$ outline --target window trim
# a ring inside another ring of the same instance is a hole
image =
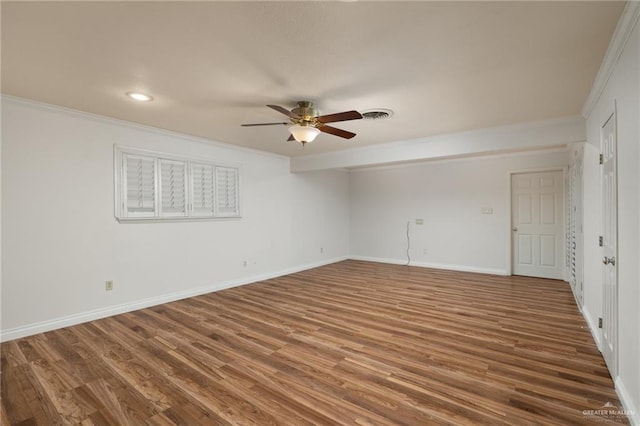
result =
[[[208,158],[187,156],[143,149],[114,145],[114,216],[119,223],[203,221],[236,220],[242,218],[242,167],[238,164],[216,161]],[[126,207],[127,188],[126,170],[124,163],[125,155],[148,157],[152,158],[154,162],[154,180],[155,202],[153,216],[129,216]],[[185,191],[186,211],[184,216],[170,215],[165,217],[162,213],[161,171],[159,169],[161,160],[166,160],[185,163]],[[213,201],[214,205],[210,216],[196,215],[193,209],[193,182],[192,167],[193,163],[204,165],[209,165],[213,167]],[[219,214],[217,203],[217,176],[216,171],[218,167],[236,169],[236,197],[237,209],[235,214]]]

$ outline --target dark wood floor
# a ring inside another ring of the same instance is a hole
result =
[[[355,261],[347,261],[312,270],[7,342],[1,345],[2,377],[1,424],[80,424],[293,425],[353,424],[362,425],[500,424],[533,425],[602,424],[602,419],[585,414],[583,410],[596,410],[608,403],[619,405],[612,382],[566,283],[551,280],[471,274]]]

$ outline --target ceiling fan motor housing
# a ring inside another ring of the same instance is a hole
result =
[[[294,108],[291,112],[299,116],[300,118],[300,124],[305,123],[313,123],[319,115],[318,109],[313,108],[313,103],[306,101],[298,101],[298,107]]]

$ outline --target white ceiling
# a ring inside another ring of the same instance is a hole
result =
[[[308,155],[373,144],[414,139],[434,135],[580,114],[622,9],[624,2],[115,2],[2,2],[2,93],[17,96],[215,140],[291,156]],[[323,133],[303,150],[297,143],[285,141],[289,135],[285,126],[241,128],[242,123],[286,121],[286,117],[264,106],[272,103],[291,109],[298,100],[313,100],[323,114],[377,108],[392,109],[396,114],[389,120],[362,120],[334,124],[359,135],[348,141]],[[137,103],[124,96],[127,91],[143,91],[156,97],[152,103]]]

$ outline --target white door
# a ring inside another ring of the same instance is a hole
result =
[[[616,356],[617,350],[617,211],[617,186],[616,151],[615,114],[612,114],[601,129],[602,171],[603,233],[602,237],[603,255],[603,283],[602,350],[603,356],[613,378],[616,376],[617,360]]]
[[[564,226],[563,175],[561,171],[513,174],[511,183],[512,199],[512,251],[513,275],[519,275],[557,279],[563,279],[564,271]]]

